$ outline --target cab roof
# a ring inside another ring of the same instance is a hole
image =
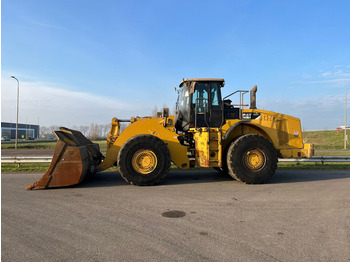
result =
[[[194,79],[182,79],[184,80],[180,83],[179,87],[182,87],[185,82],[220,82],[220,84],[223,88],[225,81],[224,79],[214,78],[196,78]]]

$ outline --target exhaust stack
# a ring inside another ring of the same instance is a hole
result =
[[[257,85],[256,85],[251,89],[250,94],[250,109],[257,109],[256,104],[256,99]]]

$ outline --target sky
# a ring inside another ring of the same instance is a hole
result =
[[[70,127],[79,125],[108,124],[114,116],[123,119],[135,116],[150,115],[155,106],[160,108],[165,105],[173,109],[178,94],[174,91],[183,78],[225,78],[226,84],[222,91],[225,96],[239,89],[250,90],[254,85],[258,85],[257,108],[291,115],[300,118],[304,130],[334,129],[344,124],[345,104],[345,91],[350,85],[350,1],[290,1],[284,0],[268,1],[235,1],[127,0],[123,1],[61,0],[57,1],[37,0],[1,0],[1,121],[16,122],[16,102],[17,82],[9,76],[14,75],[20,83],[19,122],[48,126],[53,125]],[[350,107],[350,91],[348,91],[348,110]]]

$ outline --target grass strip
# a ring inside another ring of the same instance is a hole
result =
[[[1,164],[1,172],[40,172],[45,171],[48,169],[49,165],[49,163],[24,163],[20,164]]]
[[[42,142],[38,143],[18,143],[18,149],[29,149],[27,150],[36,149],[54,149],[56,142]],[[8,144],[2,143],[1,145],[1,149],[15,149],[15,144],[13,143],[6,143]]]

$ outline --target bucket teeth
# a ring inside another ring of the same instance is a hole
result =
[[[26,190],[31,190],[35,188],[36,184],[36,182],[33,183],[27,187],[26,186]]]

